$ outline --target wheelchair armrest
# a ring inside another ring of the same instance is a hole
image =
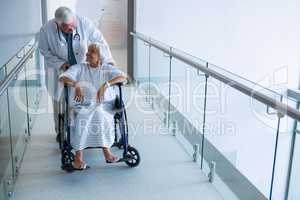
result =
[[[120,82],[122,83],[116,83],[116,84],[118,87],[119,95],[117,99],[116,100],[116,105],[118,106],[115,106],[119,109],[122,108],[123,100],[122,87],[124,84],[124,82]]]

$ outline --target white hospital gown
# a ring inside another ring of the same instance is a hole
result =
[[[114,141],[114,107],[117,90],[114,86],[107,89],[104,95],[104,99],[101,103],[97,103],[96,98],[97,92],[102,84],[124,73],[112,65],[107,64],[97,68],[92,68],[86,63],[81,63],[73,66],[65,72],[60,75],[60,77],[64,76],[69,78],[76,82],[80,82],[80,84],[83,88],[84,94],[84,101],[80,103],[74,101],[74,89],[70,93],[70,108],[71,140],[71,144],[74,150],[81,150],[90,147],[111,147]]]

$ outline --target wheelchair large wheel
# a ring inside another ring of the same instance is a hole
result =
[[[59,144],[59,149],[62,149],[63,148],[64,134],[64,116],[61,114],[59,114],[58,119],[59,120],[58,123],[58,133],[56,137],[57,144],[58,142]]]
[[[125,160],[125,163],[130,167],[137,167],[139,165],[140,161],[140,156],[138,151],[134,147],[130,146],[129,145],[128,150]]]
[[[74,169],[72,164],[74,161],[74,154],[71,152],[66,151],[68,150],[64,150],[62,154],[61,162],[62,164],[61,168],[66,171],[69,172],[73,172]]]

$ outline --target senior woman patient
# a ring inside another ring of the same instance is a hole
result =
[[[100,50],[100,45],[96,44],[90,44],[86,56],[87,63],[78,64],[73,66],[59,76],[59,80],[63,83],[74,88],[73,97],[75,99],[70,102],[71,139],[71,144],[74,150],[76,151],[74,165],[74,169],[82,170],[89,168],[84,161],[83,156],[83,149],[90,147],[102,147],[103,153],[107,163],[114,163],[118,161],[118,157],[111,153],[110,148],[114,141],[114,114],[113,110],[115,101],[116,93],[112,86],[118,83],[124,82],[126,78],[123,72],[109,64],[102,64],[102,58]]]

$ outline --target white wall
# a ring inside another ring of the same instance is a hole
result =
[[[166,0],[162,1],[158,0],[137,0],[137,31],[145,34],[204,59],[210,62],[225,68],[254,81],[259,82],[267,76],[270,76],[272,80],[268,83],[264,82],[264,86],[273,85],[273,72],[275,72],[276,79],[275,82],[288,82],[289,87],[295,88],[298,86],[299,68],[299,59],[300,47],[299,43],[300,29],[299,23],[300,19],[300,1],[294,0],[247,0],[243,1],[233,0],[221,1],[223,0],[213,0],[209,1],[199,0]],[[288,72],[288,76],[281,72],[277,73],[278,69],[287,66]]]
[[[6,63],[11,57],[15,55],[17,51],[33,38],[36,33],[38,32],[41,25],[41,2],[36,0],[21,1],[17,0],[11,0],[9,1],[1,1],[0,12],[0,47],[0,66]]]

